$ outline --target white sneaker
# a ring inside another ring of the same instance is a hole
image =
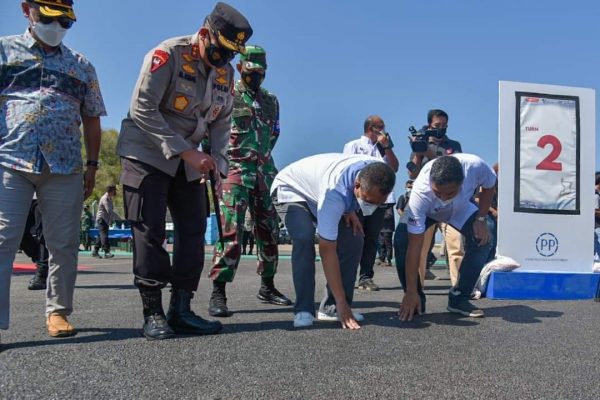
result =
[[[322,321],[339,321],[339,319],[336,311],[330,312],[318,311],[317,316],[317,320]],[[358,322],[362,322],[365,318],[363,314],[356,312],[352,312],[354,319]]]
[[[307,312],[300,312],[296,314],[295,314],[293,326],[297,328],[301,327],[305,327],[312,326],[315,318],[314,317],[311,313]]]

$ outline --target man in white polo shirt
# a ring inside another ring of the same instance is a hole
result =
[[[372,115],[367,117],[364,123],[364,134],[358,139],[349,142],[344,145],[343,154],[360,154],[372,156],[386,163],[392,168],[394,172],[397,172],[399,163],[393,149],[393,144],[389,135],[385,130],[385,124],[381,117],[376,115]],[[362,219],[364,232],[364,241],[362,253],[360,261],[360,267],[357,287],[362,290],[373,291],[379,290],[379,286],[373,281],[374,275],[374,266],[377,250],[377,244],[380,233],[383,227],[384,217],[386,210],[392,208],[396,201],[393,192],[389,195],[385,204],[378,208],[372,215],[366,216]]]
[[[490,251],[490,233],[486,222],[487,214],[494,192],[496,175],[490,166],[477,156],[463,153],[448,156],[442,156],[424,166],[414,183],[409,202],[406,208],[408,232],[407,237],[397,236],[394,243],[396,255],[406,251],[406,259],[396,258],[398,275],[405,292],[400,309],[400,319],[410,321],[415,313],[421,314],[425,309],[425,298],[418,275],[419,257],[423,244],[424,231],[435,222],[446,222],[460,231],[464,238],[465,252],[461,266],[457,283],[449,291],[448,311],[471,317],[482,317],[484,312],[468,302],[472,291]],[[471,200],[478,187],[482,188],[478,207]]]
[[[363,229],[357,211],[366,216],[370,215],[384,202],[396,183],[394,171],[386,164],[371,156],[336,154],[332,153],[308,157],[291,164],[279,172],[274,180],[271,191],[273,202],[292,239],[292,271],[296,295],[294,327],[304,327],[312,325],[314,320],[315,264],[315,224],[319,240],[319,249],[327,282],[327,291],[319,309],[318,320],[339,320],[344,328],[357,329],[361,326],[356,322],[363,319],[362,315],[351,311],[355,278],[363,247]]]

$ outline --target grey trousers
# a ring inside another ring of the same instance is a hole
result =
[[[315,307],[315,230],[316,218],[310,211],[305,202],[279,203],[275,201],[274,206],[287,229],[292,241],[292,265],[293,281],[296,294],[296,300],[294,308],[294,314],[303,311],[308,312],[314,315]],[[342,218],[338,228],[337,249],[343,286],[348,304],[352,304],[354,289],[354,284],[362,252],[364,238],[359,234],[354,236],[351,228],[346,226]],[[327,286],[325,290],[325,295],[321,303],[321,310],[330,310],[335,307],[335,301]]]
[[[83,180],[81,174],[63,175],[51,174],[46,164],[41,175],[22,172],[0,167],[0,329],[9,329],[10,286],[12,266],[23,233],[33,194],[36,193],[42,217],[43,232],[50,255],[46,297],[46,313],[59,312],[68,315],[72,312],[73,295],[76,278],[79,241],[79,227],[83,201]]]

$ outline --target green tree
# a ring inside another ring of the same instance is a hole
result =
[[[120,159],[116,152],[116,146],[118,138],[118,132],[114,129],[103,130],[102,135],[101,148],[99,157],[100,167],[97,172],[96,177],[96,182],[94,190],[91,196],[86,200],[86,204],[91,205],[94,201],[98,201],[105,192],[107,185],[117,185],[119,193],[114,199],[115,211],[124,219],[124,213],[122,191],[122,187],[118,185],[120,172]],[[82,143],[82,151],[84,159],[86,159],[85,152],[85,147]]]

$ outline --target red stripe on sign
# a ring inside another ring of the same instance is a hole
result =
[[[36,265],[34,264],[13,264],[13,272],[35,272],[36,270]],[[78,271],[83,271],[93,269],[89,266],[79,265],[78,267]]]

